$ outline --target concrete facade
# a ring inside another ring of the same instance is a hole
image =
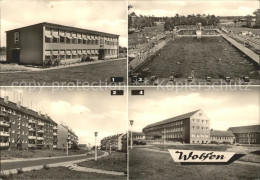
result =
[[[78,146],[78,136],[70,129],[66,126],[61,124],[59,124],[58,127],[58,134],[57,141],[58,139],[57,145],[57,149],[63,149],[63,150],[67,149],[67,145],[69,149],[70,149],[73,143],[77,144]]]
[[[170,141],[176,141],[186,143],[210,143],[210,121],[209,119],[202,110],[199,110],[178,116],[149,125],[144,128],[143,129],[143,133],[145,134],[145,138],[149,140],[153,140],[164,139]]]
[[[44,149],[51,149],[55,148],[57,137],[57,133],[55,129],[57,128],[57,123],[52,120],[48,115],[44,115],[40,112],[36,112],[26,107],[23,107],[20,102],[16,103],[9,101],[7,96],[4,98],[0,98],[0,147],[7,149],[27,149],[31,148]]]
[[[7,61],[11,63],[25,64],[36,65],[43,65],[45,59],[58,59],[62,63],[79,61],[83,58],[89,57],[94,60],[101,59],[99,60],[115,58],[119,57],[119,35],[89,30],[66,26],[44,22],[37,24],[12,30],[6,32],[7,50]]]

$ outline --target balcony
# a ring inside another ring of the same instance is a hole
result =
[[[44,133],[44,131],[40,129],[36,131],[38,132],[36,133]]]
[[[42,137],[37,137],[37,140],[44,140],[44,138]]]
[[[10,122],[2,121],[0,121],[0,126],[9,127],[10,127]]]
[[[30,118],[29,123],[34,124],[38,123],[36,121],[36,120],[31,119]]]
[[[36,131],[36,129],[31,127],[30,126],[29,131]]]
[[[57,136],[58,135],[55,131],[53,134],[53,136]]]
[[[1,147],[8,147],[9,145],[8,141],[7,143],[2,143],[1,141],[0,146]]]
[[[53,145],[53,148],[57,148],[57,145]]]
[[[9,132],[1,131],[0,134],[0,136],[10,136],[10,133]]]
[[[34,147],[36,147],[36,144],[28,144],[28,146],[29,148]]]
[[[55,126],[54,125],[53,130],[57,130],[59,129]]]
[[[44,126],[44,123],[40,122],[38,122],[39,127],[40,126]]]
[[[28,136],[28,139],[36,139],[36,136]]]

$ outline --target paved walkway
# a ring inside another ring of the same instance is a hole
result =
[[[98,169],[96,169],[84,167],[78,166],[77,164],[73,164],[73,165],[68,168],[75,171],[87,172],[96,173],[98,173],[112,175],[116,175],[123,176],[126,174],[123,172],[109,171]]]
[[[50,159],[46,159],[42,160],[43,159],[38,160],[34,160],[30,161],[31,160],[26,161],[10,162],[2,163],[1,161],[1,173],[6,174],[13,174],[17,173],[17,169],[22,168],[23,171],[27,171],[36,170],[42,169],[44,165],[48,164],[49,167],[60,167],[58,166],[67,167],[71,167],[73,164],[86,161],[92,160],[95,158],[93,157],[89,157],[88,159],[86,155],[83,156],[79,156],[75,157],[75,156],[63,158]],[[97,158],[101,158],[106,156],[110,154],[107,152],[105,152]],[[28,163],[29,161],[29,165]]]
[[[40,71],[44,71],[60,69],[64,69],[73,67],[84,66],[94,64],[96,64],[108,62],[122,60],[126,60],[126,58],[120,58],[116,59],[102,60],[98,60],[91,62],[87,62],[79,63],[68,65],[61,65],[56,67],[44,68],[37,68],[22,66],[28,69],[28,71],[14,71],[0,72],[1,73],[22,73],[27,72]]]
[[[249,57],[259,64],[260,63],[259,56],[259,55],[255,53],[251,50],[244,46],[228,36],[228,35],[225,34],[219,30],[217,31],[228,41],[241,51]]]

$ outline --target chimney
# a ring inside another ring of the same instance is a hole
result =
[[[17,103],[17,107],[20,108],[21,108],[21,102],[19,100]]]
[[[7,96],[4,97],[4,101],[7,105],[9,101],[9,97]]]
[[[41,116],[41,111],[38,111],[38,115]]]

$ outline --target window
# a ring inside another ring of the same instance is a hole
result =
[[[14,35],[14,44],[19,44],[19,32],[15,32]]]
[[[53,43],[59,43],[60,42],[60,38],[57,30],[53,30],[52,34],[53,36]]]
[[[60,43],[65,43],[66,42],[66,38],[65,33],[64,31],[60,31]]]
[[[15,133],[15,130],[12,130],[12,133]]]
[[[52,54],[51,56],[51,50],[46,50],[45,53],[45,60],[47,60],[51,59]]]
[[[70,32],[66,32],[66,42],[67,44],[71,44],[72,43],[72,39],[71,34]]]
[[[60,59],[63,60],[65,59],[65,50],[60,50]]]
[[[49,29],[45,29],[45,43],[51,43],[52,42],[53,36],[51,34],[51,30]]]
[[[58,50],[54,50],[53,49],[52,54],[53,59],[59,59],[59,51]]]

